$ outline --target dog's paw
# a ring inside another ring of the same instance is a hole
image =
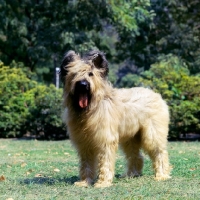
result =
[[[75,186],[82,187],[89,187],[91,185],[86,181],[78,181],[74,183]]]
[[[103,188],[112,186],[112,183],[110,182],[98,182],[94,184],[94,187],[97,188]]]
[[[170,176],[166,174],[167,175],[157,175],[154,179],[157,181],[161,181],[166,180],[171,178],[171,176]]]

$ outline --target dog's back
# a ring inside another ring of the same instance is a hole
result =
[[[164,138],[166,138],[168,133],[169,115],[168,107],[165,101],[162,99],[160,94],[156,93],[149,89],[140,87],[134,87],[136,88],[124,89],[116,89],[115,91],[118,97],[118,103],[120,106],[121,112],[121,117],[119,127],[119,139],[122,141],[132,136],[132,137],[146,126],[152,123],[157,127],[163,129]]]

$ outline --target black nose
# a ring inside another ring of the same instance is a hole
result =
[[[89,90],[89,82],[85,80],[81,80],[83,81],[79,81],[76,83],[76,87],[82,90]]]
[[[88,84],[88,82],[84,80],[83,81],[79,81],[78,84],[81,86],[87,86]]]

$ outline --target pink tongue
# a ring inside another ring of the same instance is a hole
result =
[[[83,108],[87,107],[88,103],[88,101],[87,94],[80,94],[79,97],[79,105],[82,109]]]

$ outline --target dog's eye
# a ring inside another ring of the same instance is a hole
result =
[[[89,72],[89,76],[93,76],[93,73],[91,72]]]

